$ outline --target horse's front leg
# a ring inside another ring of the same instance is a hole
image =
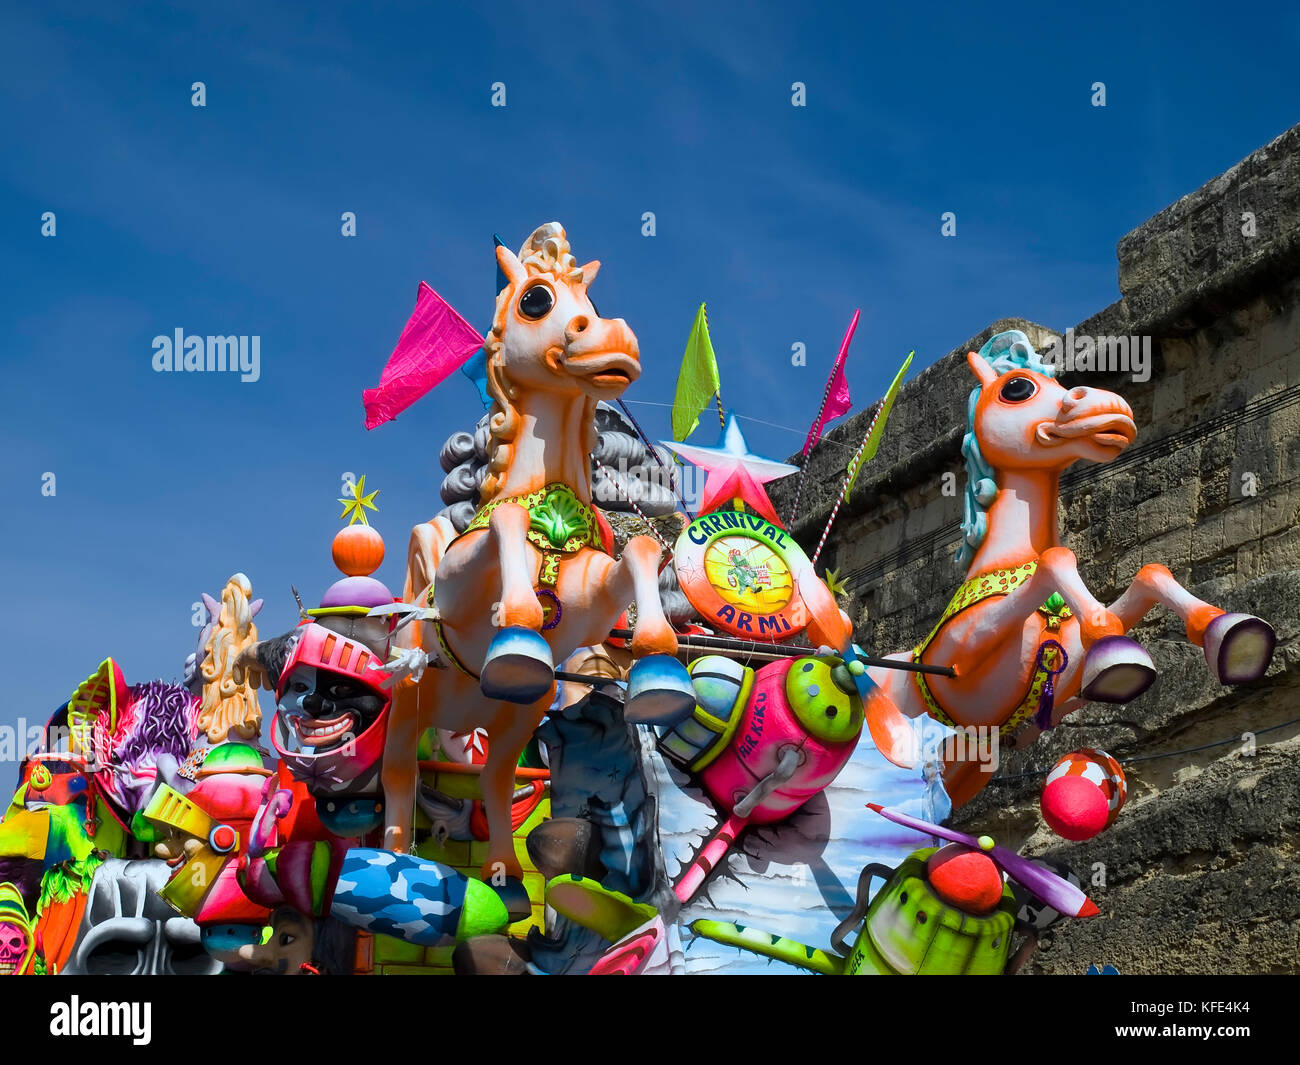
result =
[[[1271,661],[1276,644],[1276,635],[1268,623],[1251,615],[1227,612],[1194,596],[1179,584],[1167,567],[1157,564],[1147,564],[1140,569],[1129,588],[1111,605],[1111,611],[1122,620],[1127,630],[1136,626],[1153,606],[1160,604],[1172,611],[1183,621],[1189,641],[1202,649],[1216,680],[1224,684],[1249,683],[1263,675]]]
[[[543,609],[533,589],[533,568],[527,537],[531,520],[528,509],[514,503],[504,503],[494,509],[489,520],[489,533],[496,552],[501,584],[501,592],[495,623],[499,628],[520,627],[540,632],[544,619]]]
[[[629,672],[625,714],[627,722],[643,724],[673,724],[688,716],[695,707],[695,696],[688,672],[676,656],[678,649],[677,637],[664,613],[658,587],[659,544],[649,536],[636,536],[629,540],[617,562],[610,564],[603,577],[601,597],[608,613],[616,615],[620,607],[630,601],[634,604],[636,616],[629,648],[635,660]]]
[[[1094,597],[1078,573],[1076,556],[1066,548],[1054,547],[1042,553],[1034,576],[991,609],[990,614],[996,617],[1000,610],[1015,610],[1015,616],[1026,618],[1043,600],[1044,592],[1059,592],[1078,624],[1080,642],[1085,653],[1081,677],[1076,672],[1078,663],[1071,662],[1057,684],[1058,695],[1063,698],[1073,694],[1076,676],[1084,699],[1125,704],[1142,693],[1155,679],[1155,668],[1149,656],[1139,643],[1124,635],[1128,627],[1120,617]]]
[[[1043,593],[1059,592],[1079,624],[1080,640],[1086,652],[1101,640],[1113,637],[1122,637],[1127,628],[1114,613],[1092,595],[1078,572],[1077,557],[1067,548],[1055,547],[1047,550],[1039,557],[1037,570],[1032,578],[1003,601],[1014,600],[1023,617],[1028,617],[1046,598]]]
[[[664,613],[658,585],[660,546],[652,537],[642,535],[630,538],[619,559],[607,570],[606,581],[615,605],[631,602],[635,610],[635,620],[629,648],[635,659],[655,654],[675,655],[678,649],[677,637]]]
[[[527,540],[530,512],[516,503],[503,503],[492,510],[487,530],[460,547],[449,551],[436,579],[435,600],[449,636],[465,635],[490,623],[496,630],[481,661],[480,689],[487,698],[525,705],[533,704],[552,686],[554,665],[549,646],[540,633],[545,615],[533,587],[539,560]],[[499,580],[499,597],[494,603],[490,595],[494,580]]]

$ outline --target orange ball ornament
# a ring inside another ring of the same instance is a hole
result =
[[[385,545],[381,534],[370,525],[357,523],[346,526],[335,535],[332,542],[332,557],[337,568],[347,576],[368,576],[378,569],[385,557]]]

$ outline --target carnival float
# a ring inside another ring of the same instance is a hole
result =
[[[281,634],[259,633],[252,581],[237,572],[213,598],[181,682],[137,680],[111,656],[70,676],[0,820],[0,974],[660,974],[778,968],[827,974],[1015,973],[1053,922],[1093,918],[1099,910],[1067,867],[1033,860],[943,822],[989,783],[986,765],[935,738],[980,729],[1023,748],[1087,702],[1128,703],[1157,679],[1151,657],[1129,633],[1155,605],[1171,611],[1207,662],[1206,683],[1249,684],[1267,669],[1276,643],[1268,622],[1195,599],[1162,564],[1145,564],[1114,603],[1097,600],[1058,535],[1057,482],[1073,462],[1112,460],[1136,438],[1133,412],[1116,393],[1061,385],[1021,332],[1001,332],[971,354],[962,545],[950,603],[914,649],[860,647],[834,575],[817,569],[830,524],[811,553],[797,541],[764,486],[801,468],[753,453],[736,412],[726,412],[704,305],[692,326],[673,402],[674,441],[650,440],[623,399],[642,371],[637,335],[623,318],[602,318],[589,296],[600,262],[579,263],[556,222],[533,231],[517,253],[496,241],[497,300],[485,335],[421,281],[412,315],[362,406],[374,431],[436,387],[476,387],[487,409],[476,425],[456,427],[441,450],[443,508],[412,530],[400,583],[377,577],[387,554],[373,489],[360,477],[342,497],[344,523],[329,548],[340,577],[314,602],[298,597],[299,625]],[[1121,764],[1103,751],[1076,751],[1046,777],[1041,814],[1063,840],[1088,840],[1120,817],[1127,790]],[[907,358],[843,473],[841,503],[878,448],[911,358]],[[857,315],[836,359],[802,458],[849,405],[844,369]],[[716,402],[719,437],[714,447],[686,441]],[[701,473],[697,501],[682,493],[683,469]],[[301,578],[279,573],[258,577],[263,592]]]

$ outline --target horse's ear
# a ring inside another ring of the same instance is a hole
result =
[[[527,277],[526,270],[515,254],[502,244],[495,248],[498,265],[512,287],[518,288]]]
[[[219,603],[212,597],[206,593],[201,593],[201,597],[210,616],[210,620],[214,621],[220,616],[221,608]]]
[[[263,608],[264,601],[261,597],[251,602],[249,612],[251,617],[256,616],[258,612]]]
[[[996,381],[999,376],[986,360],[976,352],[970,351],[967,355],[967,361],[972,371],[979,380],[982,386],[987,386]]]
[[[595,278],[601,266],[600,261],[594,260],[585,264],[581,268],[581,272],[584,286],[589,286]]]

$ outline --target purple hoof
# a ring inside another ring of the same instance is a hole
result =
[[[1082,697],[1089,700],[1112,703],[1127,703],[1143,693],[1155,679],[1156,671],[1148,653],[1137,641],[1125,636],[1106,636],[1096,641],[1088,650],[1085,658],[1081,691]]]
[[[1238,613],[1226,613],[1214,619],[1207,627],[1203,643],[1204,653],[1211,670],[1221,684],[1234,685],[1252,682],[1263,675],[1271,661],[1276,644],[1276,633],[1268,623],[1254,616]]]

